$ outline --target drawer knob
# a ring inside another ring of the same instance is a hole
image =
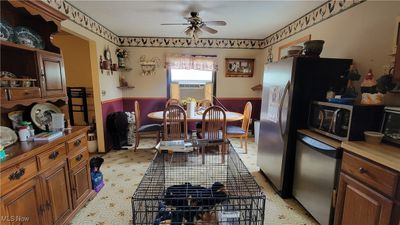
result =
[[[361,174],[367,173],[367,170],[362,167],[361,168],[360,166],[359,171]]]
[[[13,180],[17,180],[21,178],[24,174],[25,172],[25,168],[20,168],[19,170],[11,174],[8,178],[10,181]]]
[[[79,146],[81,144],[81,140],[76,140],[74,143],[75,146]]]
[[[57,151],[52,152],[49,156],[49,159],[54,160],[56,159],[59,154],[59,152]]]
[[[82,153],[81,155],[80,153],[75,159],[77,160],[75,161],[80,161],[83,157]]]
[[[30,94],[29,91],[25,90],[27,91],[24,91],[24,95],[29,95]]]

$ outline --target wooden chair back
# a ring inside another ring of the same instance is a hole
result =
[[[249,126],[251,122],[252,106],[251,102],[247,102],[245,106],[243,115],[242,128],[246,133],[247,135],[249,127]]]
[[[140,109],[139,102],[137,101],[135,101],[134,106],[135,117],[135,121],[136,129],[139,129],[141,126]]]
[[[174,99],[172,98],[170,99],[166,102],[165,107],[166,108],[170,105],[179,105],[179,100],[178,99]]]
[[[197,104],[197,107],[203,107],[207,108],[214,105],[213,104],[209,99],[202,99],[204,100],[200,100]]]
[[[202,137],[211,140],[221,140],[221,137],[224,141],[226,138],[226,115],[225,111],[222,107],[218,106],[211,106],[205,110],[203,114],[202,121]]]
[[[164,136],[163,140],[180,140],[182,139],[187,140],[187,118],[186,111],[179,105],[173,104],[168,106],[164,109],[163,116],[164,132]]]

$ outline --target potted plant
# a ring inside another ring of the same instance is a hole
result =
[[[125,59],[128,58],[128,52],[124,49],[120,49],[120,48],[116,50],[116,55],[118,59],[118,65],[120,68],[124,68],[126,67],[125,63]]]

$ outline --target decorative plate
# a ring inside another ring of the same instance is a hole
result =
[[[37,104],[32,107],[30,115],[33,122],[36,126],[42,130],[46,130],[46,125],[48,129],[52,127],[51,126],[52,118],[51,113],[62,113],[60,109],[56,106],[50,103],[43,103],[41,104]]]
[[[0,145],[6,147],[15,143],[16,141],[17,143],[18,138],[14,130],[11,129],[7,127],[1,126],[0,127]]]
[[[30,47],[35,48],[44,49],[45,45],[43,40],[39,34],[27,27],[20,26],[14,28],[14,33],[16,37],[16,42],[20,44],[23,44]]]
[[[1,40],[14,41],[15,39],[14,30],[12,26],[6,21],[4,20],[0,20],[0,38]]]
[[[13,73],[6,71],[0,71],[0,78],[16,78],[16,74],[15,76]],[[9,87],[9,81],[3,80],[2,80],[0,84],[1,87]]]

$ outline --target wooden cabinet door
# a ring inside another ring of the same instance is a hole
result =
[[[1,215],[1,219],[0,224],[5,225],[17,224],[30,225],[36,225],[45,224],[43,213],[44,209],[40,188],[39,182],[34,178],[25,183],[6,195],[1,198]]]
[[[83,201],[84,201],[88,194],[90,193],[91,189],[91,183],[89,166],[87,161],[84,161],[79,165],[70,170],[71,187],[72,193],[72,200],[74,208],[76,208]]]
[[[343,173],[341,173],[340,178],[335,216],[335,225],[389,225],[393,206],[393,202],[389,199],[367,187],[354,179]]]
[[[66,96],[66,85],[64,68],[63,59],[60,55],[56,54],[46,53],[38,53],[39,68],[39,72],[41,77],[41,83],[42,95],[45,97],[55,97]]]
[[[71,213],[72,209],[69,180],[68,169],[67,164],[65,159],[63,162],[41,174],[40,177],[43,192],[45,199],[45,207],[48,224],[62,224],[68,215]]]

